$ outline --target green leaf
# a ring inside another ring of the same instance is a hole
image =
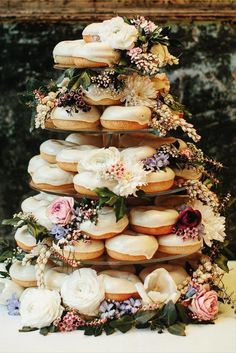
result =
[[[177,311],[178,317],[179,320],[184,323],[187,324],[191,322],[191,319],[187,313],[186,309],[182,304],[178,303],[175,306]]]
[[[128,315],[125,315],[120,318],[116,320],[110,322],[110,326],[122,332],[123,333],[125,333],[131,329],[135,321],[134,322],[134,318]]]
[[[116,221],[118,221],[126,214],[127,210],[125,203],[125,201],[123,197],[119,197],[115,203],[113,207],[116,215]]]
[[[95,327],[93,326],[86,326],[84,329],[84,335],[91,336],[93,336],[95,333]]]
[[[10,277],[9,273],[5,271],[0,271],[0,274],[1,278],[6,278]]]
[[[10,249],[6,250],[2,253],[0,255],[0,262],[2,262],[9,258],[12,258],[13,256],[13,249]]]
[[[20,330],[19,328],[19,332],[29,332],[38,330],[38,328],[34,328],[27,326],[23,326]]]
[[[20,219],[22,218],[16,217],[9,219],[5,219],[2,221],[2,225],[5,225],[16,226],[21,220],[23,225],[23,220]]]
[[[42,329],[41,327],[39,333],[42,335],[46,336],[50,331],[50,327],[43,327]]]
[[[215,263],[224,271],[228,273],[229,272],[228,263],[228,259],[225,255],[221,254],[219,254],[219,256],[215,259]]]
[[[91,81],[90,77],[86,71],[84,71],[80,76],[79,81],[80,79],[80,85],[85,89],[86,89],[91,85]]]
[[[169,301],[163,308],[162,314],[159,316],[159,320],[160,320],[168,327],[172,325],[176,322],[177,318],[177,314],[175,306],[173,302],[171,301]]]
[[[156,310],[153,310],[149,311],[142,311],[138,312],[135,316],[135,321],[137,324],[141,324],[141,325],[145,324],[150,320],[154,318],[157,314],[157,311]]]
[[[110,335],[114,333],[115,331],[115,329],[108,324],[105,324],[104,326],[104,330],[106,334],[106,335]]]
[[[168,327],[167,329],[171,334],[181,336],[186,336],[185,328],[185,324],[183,323],[178,322]]]
[[[102,334],[103,330],[103,325],[95,327],[94,334],[95,337],[100,336]]]

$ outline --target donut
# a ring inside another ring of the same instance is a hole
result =
[[[56,155],[63,149],[68,148],[72,148],[76,146],[74,143],[66,141],[53,139],[51,139],[44,141],[40,146],[40,156],[45,160],[50,163],[55,164],[56,162]]]
[[[93,239],[105,239],[110,238],[124,231],[128,225],[128,219],[127,215],[125,215],[118,221],[116,220],[116,216],[114,210],[110,207],[102,207],[98,212],[98,219],[96,224],[89,220],[84,221],[81,225],[80,228],[82,232],[88,235]]]
[[[14,282],[21,286],[25,288],[30,287],[36,287],[37,285],[36,273],[35,266],[30,264],[28,264],[24,266],[22,265],[21,261],[16,260],[11,266],[9,270],[9,272],[10,276]]]
[[[150,259],[154,256],[158,248],[158,243],[157,239],[153,236],[142,234],[133,234],[123,233],[118,235],[113,238],[106,240],[105,244],[106,250],[109,256],[117,260],[126,261],[138,261]]]
[[[53,55],[54,61],[57,65],[58,64],[69,67],[74,65],[74,60],[72,56],[72,52],[74,47],[76,46],[79,47],[79,46],[84,44],[84,41],[82,40],[69,40],[67,41],[62,41],[57,44],[54,48],[53,51]]]
[[[0,278],[0,305],[7,305],[8,303],[8,301],[12,295],[13,294],[15,295],[18,300],[25,289],[10,279],[9,278],[1,277]],[[2,268],[0,268],[0,271],[6,271],[6,269]]]
[[[84,99],[87,104],[92,105],[102,105],[106,106],[111,105],[118,105],[120,104],[120,100],[122,96],[122,93],[113,89],[109,87],[105,88],[97,87],[96,85],[92,84],[85,90],[83,90],[84,94]]]
[[[153,235],[162,235],[171,234],[173,226],[177,221],[179,215],[177,211],[173,209],[169,209],[153,206],[142,206],[136,207],[131,209],[130,214],[130,225],[131,229],[137,232]]]
[[[124,147],[143,146],[149,146],[156,149],[160,148],[162,145],[174,143],[177,139],[173,137],[160,137],[153,135],[155,134],[147,133],[133,133],[132,135],[126,134],[122,135],[120,138],[120,147]]]
[[[36,209],[32,212],[33,215],[36,219],[37,223],[38,223],[43,226],[49,230],[51,230],[51,229],[53,225],[48,216],[48,210],[49,202],[47,206],[43,206]]]
[[[115,64],[119,62],[120,57],[120,53],[104,43],[98,42],[92,42],[88,43],[84,42],[83,45],[79,45],[74,47],[72,53],[74,65],[79,68],[107,67]]]
[[[51,290],[55,290],[60,291],[61,288],[65,280],[68,276],[69,274],[73,272],[73,268],[69,267],[57,266],[59,267],[54,267],[49,269],[44,275],[44,281],[46,288],[50,289]]]
[[[39,208],[43,206],[48,206],[50,202],[47,198],[46,198],[44,193],[40,193],[36,195],[26,198],[21,204],[21,208],[23,212],[28,213],[32,213]],[[56,195],[55,197],[57,197]]]
[[[50,164],[46,160],[41,157],[41,155],[35,155],[37,156],[33,156],[30,160],[28,166],[28,170],[27,168],[28,173],[32,176],[35,171],[40,167],[46,165]]]
[[[183,240],[182,237],[175,234],[170,234],[163,237],[158,237],[159,245],[159,251],[168,254],[189,254],[193,253],[197,251],[201,248],[202,244],[201,240],[195,239],[189,239]]]
[[[56,157],[56,161],[58,166],[62,169],[66,171],[77,172],[77,166],[81,157],[84,153],[89,150],[96,149],[96,147],[95,146],[87,145],[80,145],[82,146],[77,146],[70,149],[64,149],[59,152]]]
[[[69,111],[69,107],[55,107],[51,113],[51,118],[55,126],[63,130],[71,130],[78,131],[82,129],[96,129],[100,122],[100,114],[99,110],[95,107],[91,107],[90,111],[85,112],[79,108],[79,110],[71,109]]]
[[[73,174],[69,172],[67,172],[61,169],[55,164],[51,164],[49,165],[40,167],[36,171],[32,176],[32,180],[36,187],[40,189],[55,191],[71,190],[72,191],[74,190],[73,185]]]
[[[58,253],[68,260],[78,260],[76,261],[94,259],[99,257],[103,254],[105,250],[104,243],[102,240],[90,240],[87,242],[81,241],[83,240],[78,240],[72,245],[67,245],[62,248],[64,249],[61,249],[58,245],[54,244],[53,245],[53,246],[57,253]]]
[[[85,27],[82,33],[83,40],[88,43],[91,42],[99,42],[100,40],[99,31],[103,24],[101,23],[92,23]]]
[[[132,273],[124,271],[114,270],[106,270],[101,272],[100,271],[99,275],[102,275],[104,280],[105,293],[105,297],[106,299],[122,301],[126,300],[132,297],[139,297],[139,295],[135,286],[136,283],[140,282],[140,280],[137,276]]]
[[[27,252],[31,251],[36,245],[36,238],[29,232],[28,227],[29,226],[25,225],[16,230],[16,232],[14,236],[17,244],[20,248]]]
[[[121,155],[124,160],[133,161],[139,162],[146,158],[151,157],[156,153],[156,150],[153,148],[149,146],[141,146],[137,147],[132,147],[126,148],[121,151]]]
[[[101,125],[105,128],[115,130],[127,130],[140,129],[147,128],[151,120],[151,112],[150,108],[143,106],[112,106],[106,108],[103,113],[100,119]]]
[[[150,273],[156,269],[163,268],[167,270],[173,279],[176,284],[177,285],[181,284],[188,276],[188,274],[183,267],[175,264],[167,264],[163,263],[161,264],[154,264],[149,266],[145,268],[139,273],[139,277],[141,278],[142,282],[144,282],[146,276]]]
[[[153,172],[147,174],[146,183],[146,184],[141,186],[140,189],[147,193],[154,193],[163,191],[168,190],[173,186],[174,182],[175,174],[171,168],[167,167],[166,167],[162,170],[161,170]]]
[[[65,140],[66,141],[74,143],[80,145],[92,145],[97,147],[101,147],[103,146],[103,142],[102,135],[90,135],[92,134],[87,135],[76,133],[70,133]]]
[[[176,177],[179,178],[189,180],[199,180],[202,176],[202,170],[196,167],[192,167],[194,168],[182,168],[184,169],[175,168],[173,169]]]
[[[84,171],[75,175],[73,179],[74,185],[74,189],[80,194],[82,194],[90,196],[97,196],[97,195],[93,190],[97,188],[101,188],[106,187],[111,190],[115,187],[116,183],[117,182],[103,179],[98,175],[93,172],[90,172]]]

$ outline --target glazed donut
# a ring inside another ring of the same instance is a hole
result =
[[[30,264],[28,264],[24,266],[22,265],[21,261],[16,260],[11,266],[9,270],[9,273],[13,281],[19,285],[25,288],[30,287],[36,287],[37,285],[36,273],[35,266]]]
[[[82,194],[90,196],[97,196],[97,195],[93,190],[97,188],[107,187],[110,191],[111,190],[115,187],[116,183],[115,181],[111,181],[100,178],[99,175],[98,175],[93,172],[87,172],[85,171],[75,175],[73,179],[74,185],[74,189],[80,194]]]
[[[40,193],[36,195],[26,198],[21,204],[21,208],[23,212],[28,213],[32,213],[39,208],[43,207],[44,206],[48,206],[50,202],[47,198],[46,198],[44,193]]]
[[[92,23],[85,27],[82,33],[83,40],[88,43],[91,42],[100,42],[100,40],[99,31],[103,24],[101,23]]]
[[[46,160],[41,157],[41,155],[35,155],[37,156],[33,156],[30,160],[28,166],[28,170],[27,168],[28,173],[32,176],[35,171],[40,167],[46,165],[50,164]]]
[[[114,91],[116,90],[109,87],[105,88],[97,87],[97,86],[93,84],[88,87],[89,88],[83,90],[84,94],[84,99],[87,104],[92,105],[102,105],[107,106],[112,105],[117,105],[121,104],[120,102],[121,96],[122,98],[122,93],[118,91]]]
[[[74,46],[73,50],[72,55],[74,59],[74,65],[79,68],[105,67],[114,65],[114,64],[118,63],[120,57],[120,53],[104,43],[98,42],[92,42],[88,43],[84,42],[83,45]]]
[[[35,247],[36,243],[36,238],[29,232],[28,227],[29,226],[25,225],[16,230],[14,237],[17,244],[20,248],[27,252],[30,251]]]
[[[173,279],[176,284],[177,285],[181,284],[188,276],[188,274],[183,267],[178,265],[172,264],[167,264],[164,263],[160,264],[154,264],[149,266],[145,268],[140,272],[139,276],[141,279],[143,283],[144,281],[146,276],[150,273],[156,269],[163,268],[167,270]]]
[[[147,193],[154,193],[163,191],[168,190],[173,186],[174,182],[175,174],[171,168],[167,167],[165,167],[165,169],[153,172],[147,174],[146,183],[146,184],[141,186],[140,189]]]
[[[132,297],[139,297],[139,295],[136,289],[135,284],[141,281],[140,280],[136,275],[125,271],[111,270],[106,270],[101,272],[100,271],[99,275],[103,275],[104,281],[105,293],[105,297],[106,299],[122,301],[126,300]]]
[[[59,152],[56,157],[56,161],[58,166],[62,169],[66,171],[75,172],[77,172],[77,166],[80,160],[81,156],[89,150],[96,149],[97,147],[89,145],[79,145],[81,146],[76,146],[70,149],[64,149]]]
[[[69,107],[57,107],[52,110],[51,114],[51,118],[55,126],[63,130],[71,130],[78,131],[82,129],[96,129],[100,122],[100,113],[97,108],[92,106],[90,110],[86,112],[82,110],[75,111],[74,109],[68,110]]]
[[[13,294],[15,295],[18,300],[25,289],[10,279],[8,278],[0,277],[0,305],[7,305],[9,300]],[[5,269],[0,268],[0,270],[5,272],[7,270]]]
[[[61,169],[55,164],[51,164],[49,165],[40,167],[36,171],[32,176],[32,180],[36,187],[46,190],[53,190],[57,191],[66,190],[73,190],[73,173],[67,172]]]
[[[61,249],[58,245],[54,244],[53,245],[53,246],[57,253],[61,254],[65,259],[72,260],[78,260],[76,261],[94,259],[99,257],[103,254],[105,249],[104,244],[104,242],[100,240],[90,240],[89,242],[85,242],[81,240],[79,240],[73,245],[67,245],[62,248],[64,249]]]
[[[80,228],[82,232],[88,235],[93,239],[105,239],[110,238],[124,231],[128,225],[128,219],[127,215],[125,215],[118,221],[116,221],[116,216],[114,210],[110,207],[104,207],[98,211],[98,219],[96,224],[92,222],[89,220],[84,221],[81,225]]]
[[[51,230],[51,229],[53,225],[48,216],[48,210],[49,202],[47,206],[43,206],[36,209],[32,212],[34,216],[36,219],[37,223],[38,223],[43,226],[49,230]]]
[[[202,170],[200,168],[194,167],[192,168],[182,168],[184,169],[175,168],[173,169],[176,177],[179,178],[189,180],[199,180],[202,176]]]
[[[159,244],[159,251],[168,254],[189,254],[193,253],[197,251],[201,248],[202,244],[201,240],[189,239],[183,240],[182,237],[175,234],[169,234],[164,237],[160,237],[158,238]]]
[[[160,137],[153,135],[155,134],[147,133],[134,133],[132,134],[125,134],[121,136],[120,141],[120,147],[124,147],[143,146],[149,146],[155,149],[159,149],[162,145],[166,144],[170,144],[175,142],[177,138],[171,137]]]
[[[44,281],[46,288],[50,289],[51,290],[55,290],[60,291],[61,288],[65,280],[68,276],[69,274],[73,272],[73,268],[66,266],[67,267],[60,266],[58,267],[54,267],[49,269],[44,275]]]
[[[55,164],[56,162],[56,156],[62,149],[71,148],[75,147],[77,145],[71,142],[60,140],[50,139],[45,141],[40,145],[40,156],[45,160],[50,163]]]
[[[155,235],[162,235],[171,234],[173,226],[177,221],[179,215],[177,211],[173,209],[167,209],[159,207],[153,206],[142,206],[136,207],[131,209],[130,214],[130,226],[134,231],[146,234]]]
[[[54,48],[53,51],[53,55],[54,61],[57,65],[58,64],[69,67],[74,65],[74,60],[72,56],[72,52],[74,47],[79,47],[79,46],[84,44],[84,41],[82,40],[70,40],[66,41],[62,41],[57,44]]]
[[[146,158],[152,157],[156,152],[157,151],[153,148],[149,146],[141,146],[137,147],[132,147],[126,148],[121,151],[121,155],[123,159],[129,161],[133,161],[137,162],[141,161]]]
[[[112,258],[123,261],[139,261],[143,260],[150,259],[154,256],[158,248],[158,242],[155,237],[149,235],[141,234],[132,234],[125,233],[118,235],[113,238],[106,240],[105,245],[108,255]]]
[[[102,135],[87,135],[76,133],[70,133],[65,140],[66,141],[74,143],[80,145],[92,145],[98,147],[102,147],[103,145]]]
[[[112,107],[107,107],[100,118],[101,124],[104,128],[116,130],[123,130],[142,129],[148,127],[151,120],[151,112],[150,108],[143,106],[110,106]]]

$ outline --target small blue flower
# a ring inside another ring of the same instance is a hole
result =
[[[19,312],[20,303],[18,299],[17,298],[15,293],[13,293],[10,299],[7,300],[7,303],[8,315],[17,316],[15,315],[20,315]]]
[[[196,289],[190,286],[189,287],[187,293],[185,294],[186,298],[190,298],[191,297],[197,293]]]
[[[67,236],[68,231],[63,227],[59,225],[54,225],[52,229],[51,228],[51,233],[55,238],[56,240],[60,240],[64,238],[65,238],[66,234]]]
[[[155,171],[160,171],[161,168],[165,168],[170,163],[169,160],[169,154],[161,152],[159,153],[157,153],[151,157],[144,159],[143,162],[145,170],[154,172]]]

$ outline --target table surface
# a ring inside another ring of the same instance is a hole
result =
[[[51,334],[45,337],[40,335],[37,331],[26,333],[19,333],[18,330],[21,326],[19,317],[8,316],[6,308],[0,305],[0,353],[65,353],[103,353],[107,352],[112,353],[176,353],[195,353],[199,352],[204,353],[236,353],[236,321],[233,312],[228,306],[222,305],[220,309],[220,314],[215,325],[188,325],[186,337],[175,336],[168,333],[159,334],[148,330],[132,330],[124,335],[118,332],[110,336],[103,335],[98,337],[83,336],[83,332],[79,331],[68,333],[57,333]],[[228,291],[236,293],[236,261],[229,263],[230,273],[225,275],[224,281]]]

